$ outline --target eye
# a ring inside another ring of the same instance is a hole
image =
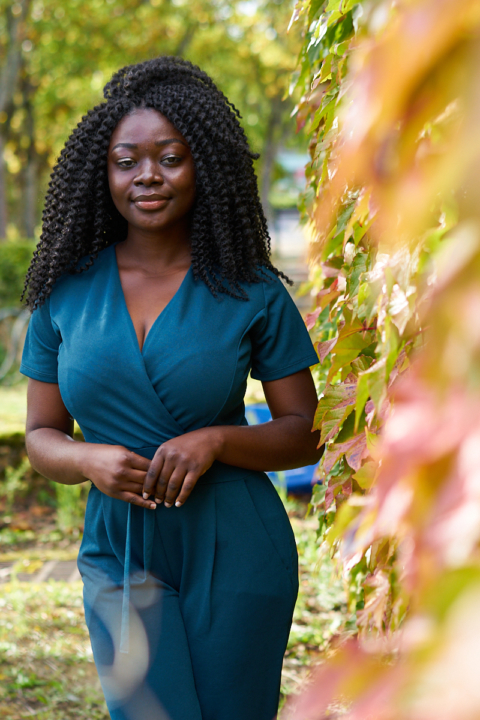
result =
[[[174,166],[180,163],[182,159],[182,157],[173,155],[169,155],[162,158],[161,163],[168,166]]]
[[[131,158],[122,158],[117,161],[117,165],[121,168],[128,169],[132,168],[135,164],[135,161]]]

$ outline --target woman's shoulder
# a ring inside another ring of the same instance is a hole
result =
[[[108,246],[100,251],[97,256],[92,262],[90,255],[86,255],[80,258],[76,264],[74,272],[68,272],[58,278],[52,290],[51,296],[52,302],[63,301],[71,297],[72,299],[79,298],[84,290],[88,291],[93,282],[110,266],[113,258],[113,246]]]
[[[259,300],[263,302],[265,308],[268,308],[272,303],[290,301],[293,303],[290,294],[281,278],[276,273],[274,270],[268,267],[261,267],[258,272],[259,282],[250,284],[248,286],[247,292],[254,290],[254,293],[259,296]]]

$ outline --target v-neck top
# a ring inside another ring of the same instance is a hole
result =
[[[68,411],[77,421],[87,442],[121,444],[142,454],[142,449],[154,448],[171,438],[199,428],[214,425],[245,425],[244,398],[248,374],[264,382],[279,379],[317,363],[318,359],[302,319],[292,299],[279,279],[267,269],[261,282],[243,285],[249,300],[240,300],[220,293],[216,298],[202,281],[195,278],[190,267],[176,293],[154,322],[140,351],[134,327],[127,308],[120,280],[114,244],[101,252],[87,272],[60,277],[46,302],[32,313],[26,337],[20,371],[26,376],[43,382],[58,383],[62,399]]]

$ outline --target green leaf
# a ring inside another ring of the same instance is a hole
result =
[[[358,357],[361,351],[370,345],[372,341],[372,337],[370,332],[362,332],[358,330],[353,332],[345,337],[339,339],[334,349],[334,356],[331,368],[329,372],[328,378],[329,382],[341,368],[349,364]]]
[[[357,431],[360,418],[363,412],[370,393],[368,385],[368,376],[364,373],[359,376],[357,387],[357,393],[355,409],[355,431]]]
[[[354,434],[354,414],[350,414],[344,423],[341,430],[336,439],[336,443],[343,443],[350,439]],[[352,403],[351,411],[353,411],[354,404]]]
[[[329,1],[326,8],[325,7],[325,12],[339,11],[342,0],[329,0]]]
[[[336,516],[334,524],[328,534],[327,538],[330,545],[343,536],[348,527],[350,527],[361,511],[361,507],[352,505],[349,502],[342,504]]]
[[[354,257],[350,271],[347,277],[347,287],[349,296],[354,296],[359,290],[361,275],[367,270],[368,264],[368,254],[359,252]]]
[[[363,464],[359,470],[352,476],[363,490],[369,490],[372,486],[374,482],[375,476],[376,471],[378,466],[376,462],[369,460]]]
[[[352,369],[357,376],[361,373],[367,370],[374,362],[372,357],[363,354],[358,357],[351,363]],[[358,394],[358,388],[357,391]]]
[[[356,384],[352,383],[342,383],[340,384],[327,386],[325,390],[324,396],[320,399],[315,416],[313,428],[321,430],[321,435],[320,444],[330,441],[338,432],[341,426],[353,410],[356,392]]]
[[[378,413],[382,403],[386,396],[387,388],[386,358],[382,358],[365,371],[359,375],[358,383],[362,393],[362,399],[365,395],[365,385],[367,386],[368,396],[370,396]],[[360,408],[360,403],[358,402],[357,407]]]

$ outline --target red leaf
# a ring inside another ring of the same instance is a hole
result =
[[[322,307],[317,307],[313,312],[306,315],[305,319],[305,323],[308,330],[314,329],[313,328],[318,318],[318,317],[322,311]]]
[[[318,343],[316,349],[319,357],[320,363],[323,363],[328,355],[336,344],[338,339],[338,336],[330,340]]]

